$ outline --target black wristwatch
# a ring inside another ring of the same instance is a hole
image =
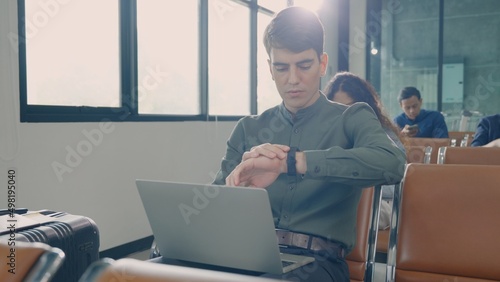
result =
[[[290,150],[288,151],[287,158],[287,175],[290,176],[295,176],[297,175],[296,166],[296,152],[301,151],[296,147],[290,147]]]

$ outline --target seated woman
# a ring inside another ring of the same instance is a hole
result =
[[[382,104],[377,93],[371,84],[365,80],[349,72],[339,72],[331,79],[325,88],[324,92],[328,99],[343,104],[350,105],[356,102],[364,102],[371,106],[389,138],[404,152],[406,151],[400,137],[400,131],[393,123],[389,117],[384,113]],[[384,185],[382,188],[382,196],[383,200],[381,204],[379,222],[379,229],[385,229],[389,227],[392,207],[391,203],[394,191],[394,185]]]

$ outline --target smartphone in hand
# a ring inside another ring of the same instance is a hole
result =
[[[415,131],[418,130],[418,124],[414,124],[414,125],[407,126],[409,127],[407,129],[411,131]]]

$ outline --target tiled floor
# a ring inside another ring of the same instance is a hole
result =
[[[150,251],[149,249],[141,252],[134,253],[128,256],[130,258],[132,258],[142,260],[148,260],[149,258]]]

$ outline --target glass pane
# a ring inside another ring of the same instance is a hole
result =
[[[229,1],[214,0],[209,2],[209,72],[209,115],[246,115],[250,114],[250,14],[248,7]]]
[[[294,6],[300,6],[316,12],[320,9],[324,1],[325,0],[294,0]]]
[[[287,7],[288,0],[258,0],[258,5],[268,9],[272,11],[277,12]]]
[[[267,61],[269,57],[263,43],[263,35],[265,29],[273,17],[260,13],[258,14],[257,45],[258,54],[257,63],[257,81],[258,79],[257,88],[257,108],[259,114],[268,109],[281,103],[282,99],[277,90],[274,82],[272,79],[268,63]]]
[[[444,52],[443,61],[443,110],[446,114],[449,131],[475,131],[480,118],[485,115],[499,114],[500,104],[500,54],[500,6],[498,0],[465,1],[447,0],[444,4],[443,48]],[[462,109],[469,111],[470,116],[462,118]]]
[[[422,109],[437,110],[437,92],[439,21],[439,2],[434,0],[423,0],[419,1],[405,0],[399,1],[399,6],[395,6],[393,0],[383,0],[382,11],[382,21],[380,57],[380,87],[379,91],[384,105],[389,115],[394,117],[402,112],[397,98],[401,89],[407,86],[415,86],[421,93],[423,102]]]
[[[53,1],[49,4],[42,1],[36,1],[26,0],[26,61],[27,83],[27,101],[29,105],[93,106],[114,107],[120,106],[119,55],[118,1],[82,0],[76,0],[63,4],[57,1]]]
[[[200,114],[199,84],[199,42],[198,0],[171,1],[157,0],[143,0],[137,2],[138,48],[138,87],[139,113],[146,114]]]

